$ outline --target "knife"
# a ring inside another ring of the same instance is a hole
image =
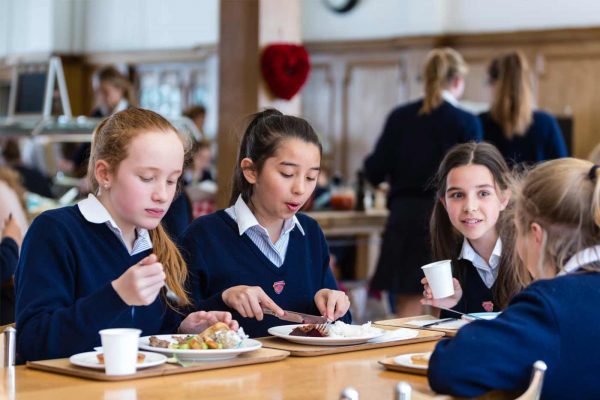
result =
[[[276,317],[282,320],[294,322],[301,324],[320,324],[331,323],[332,321],[325,317],[284,310],[284,316],[279,316],[272,310],[267,308],[263,308],[262,310],[264,314],[271,315]]]

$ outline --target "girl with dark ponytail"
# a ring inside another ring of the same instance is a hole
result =
[[[230,310],[251,336],[265,336],[270,327],[283,324],[281,320],[269,315],[265,316],[263,310],[268,309],[281,317],[286,310],[322,315],[332,320],[341,319],[350,322],[349,298],[339,290],[329,266],[329,251],[322,231],[314,220],[298,212],[310,197],[315,188],[320,169],[321,155],[321,144],[315,132],[308,122],[300,118],[283,114],[276,110],[269,109],[253,115],[242,138],[235,170],[229,208],[196,220],[185,233],[182,242],[186,251],[191,283],[191,294],[197,305],[203,308]]]

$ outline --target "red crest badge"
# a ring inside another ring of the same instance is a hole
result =
[[[492,312],[494,307],[494,306],[493,302],[489,301],[484,301],[482,304],[482,306],[485,310],[487,312]]]
[[[280,294],[283,290],[285,285],[285,281],[281,280],[281,281],[274,282],[273,287],[274,290],[276,294]]]

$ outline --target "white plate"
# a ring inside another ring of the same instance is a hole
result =
[[[409,354],[405,354],[398,356],[394,358],[394,363],[395,363],[402,366],[419,369],[426,370],[428,369],[428,366],[426,365],[417,364],[412,362],[411,357],[416,355],[420,355],[429,354],[427,353],[411,353]]]
[[[385,333],[382,329],[379,333],[361,336],[351,337],[311,337],[295,336],[289,335],[294,328],[305,325],[299,324],[295,324],[293,325],[285,325],[272,327],[268,329],[269,334],[296,343],[314,345],[330,345],[334,346],[339,345],[351,345],[364,343],[371,339],[381,336]]]
[[[92,352],[86,352],[73,355],[69,359],[70,362],[75,365],[90,368],[99,369],[103,369],[106,367],[99,362],[97,356],[98,352],[94,351]],[[165,355],[149,352],[141,351],[139,352],[145,355],[144,361],[137,363],[137,368],[140,369],[159,365],[165,363],[167,359]]]
[[[470,313],[462,316],[462,320],[463,319],[470,321],[471,321],[482,318],[482,319],[491,320],[496,318],[500,313],[501,312],[478,312],[476,313]]]
[[[193,350],[192,349],[186,350],[173,349],[154,347],[150,346],[149,341],[150,336],[140,337],[139,344],[139,348],[142,349],[167,355],[169,357],[176,355],[179,360],[184,361],[216,361],[234,358],[242,353],[254,351],[260,349],[263,345],[259,342],[252,339],[245,339],[238,348],[228,349]],[[162,340],[166,340],[172,342],[177,342],[172,336],[186,336],[184,335],[153,335]]]

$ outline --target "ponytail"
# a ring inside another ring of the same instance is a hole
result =
[[[491,83],[496,83],[496,88],[490,111],[490,115],[494,121],[500,125],[506,138],[510,140],[515,135],[524,135],[532,122],[533,97],[532,93],[530,72],[526,59],[521,52],[512,52],[492,60],[488,70],[488,78]]]
[[[595,164],[590,168],[589,177],[593,184],[594,182],[594,188],[592,196],[591,214],[597,230],[600,237],[600,176],[600,165]]]
[[[305,119],[283,114],[275,109],[267,109],[251,115],[251,120],[243,135],[238,155],[233,178],[230,205],[234,204],[240,194],[245,202],[249,202],[253,192],[253,186],[246,180],[241,165],[242,159],[249,158],[253,163],[252,167],[259,174],[266,160],[274,155],[281,141],[291,138],[299,139],[307,143],[311,143],[317,146],[321,154],[322,148],[319,138],[309,123]]]
[[[154,253],[163,265],[166,277],[166,284],[177,296],[179,300],[178,306],[184,306],[192,304],[184,288],[185,283],[187,276],[187,267],[186,263],[174,242],[170,238],[160,223],[156,228],[149,231]],[[166,303],[170,305],[169,301]]]
[[[433,49],[428,56],[423,69],[424,89],[425,94],[422,107],[419,112],[421,114],[429,114],[443,103],[442,92],[454,79],[465,76],[468,69],[464,60],[458,52],[450,48]]]

